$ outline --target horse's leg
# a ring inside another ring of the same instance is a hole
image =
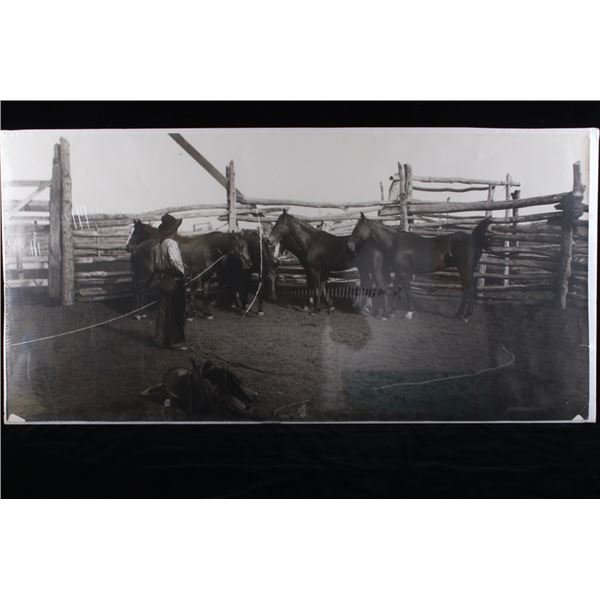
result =
[[[138,278],[135,276],[135,272],[133,272],[132,275],[133,299],[133,307],[136,312],[132,316],[135,320],[140,320],[142,317],[138,309],[142,306],[141,302],[139,284]]]
[[[406,319],[411,320],[414,315],[414,308],[412,300],[411,287],[411,280],[412,276],[410,272],[406,271],[407,272],[400,272],[396,274],[397,279],[400,278],[400,284],[406,291],[407,302],[408,306],[408,310],[405,316]]]
[[[463,289],[461,301],[459,308],[455,316],[457,318],[461,318],[465,321],[468,321],[472,315],[477,291],[476,289],[475,280],[471,266],[471,261],[467,259],[458,262],[458,267],[461,280],[461,285]]]
[[[259,280],[257,290],[257,312],[258,316],[263,316],[264,314],[263,300],[264,294],[264,282]],[[251,277],[249,274],[249,281]]]
[[[470,260],[466,257],[459,257],[457,260],[457,265],[461,281],[462,293],[461,301],[458,309],[455,314],[455,318],[460,318],[464,320],[468,320],[472,313],[472,307],[474,300],[475,289],[473,273],[470,267]]]
[[[320,283],[318,275],[312,268],[307,273],[307,277],[309,300],[309,310],[312,315],[316,312],[319,312],[320,308]]]
[[[375,285],[374,290],[375,295],[374,302],[374,315],[378,317],[386,318],[389,314],[388,294],[387,283],[381,272],[378,271],[374,273],[374,281]]]
[[[202,310],[207,320],[212,320],[213,316],[209,299],[208,290],[210,281],[210,277],[201,281],[200,285],[202,302],[203,307]]]
[[[360,313],[366,316],[367,312],[366,308],[368,301],[368,294],[371,287],[371,279],[369,275],[364,270],[359,270],[360,282],[360,287],[358,291],[358,296],[356,302],[358,308]]]
[[[331,312],[335,310],[334,302],[333,301],[327,290],[327,282],[324,280],[321,284],[321,294],[324,301],[326,305],[327,311]]]
[[[321,273],[320,292],[323,299],[325,303],[326,307],[329,312],[335,310],[334,303],[332,299],[327,290],[327,286],[328,274]]]

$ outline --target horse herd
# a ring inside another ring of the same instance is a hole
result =
[[[357,268],[360,278],[359,307],[363,312],[370,297],[374,316],[386,317],[392,314],[395,307],[394,299],[405,293],[408,307],[407,318],[412,318],[414,310],[411,293],[411,282],[413,274],[425,274],[452,267],[458,268],[463,295],[456,316],[467,321],[472,316],[476,290],[474,274],[483,250],[487,251],[486,234],[490,219],[483,219],[470,233],[459,232],[431,237],[425,237],[369,219],[362,214],[350,235],[337,236],[312,226],[284,210],[273,227],[264,224],[263,233],[253,229],[232,233],[216,232],[187,236],[175,234],[191,285],[191,303],[196,314],[212,317],[208,294],[209,284],[215,277],[221,289],[229,288],[239,309],[247,308],[253,273],[260,276],[256,303],[258,313],[263,314],[263,299],[277,301],[276,284],[280,252],[285,250],[296,256],[305,271],[311,312],[319,311],[323,302],[328,311],[333,309],[333,302],[327,290],[327,282],[332,272]],[[136,219],[126,245],[130,258],[136,306],[141,308],[153,279],[152,249],[160,237],[157,229]],[[216,261],[215,267],[198,277]]]

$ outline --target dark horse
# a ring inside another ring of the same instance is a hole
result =
[[[492,219],[488,218],[481,221],[471,233],[458,232],[434,237],[423,237],[411,232],[404,232],[367,218],[362,214],[349,238],[348,245],[351,250],[359,249],[364,243],[374,242],[388,258],[391,270],[395,272],[396,289],[406,288],[408,304],[407,318],[412,318],[414,311],[411,294],[411,280],[413,274],[426,274],[452,267],[457,268],[460,275],[462,291],[461,303],[455,316],[467,320],[472,316],[476,290],[474,272],[478,264],[483,250],[487,248],[485,234]]]
[[[284,209],[275,224],[269,236],[269,242],[276,247],[275,256],[277,257],[280,248],[287,250],[296,256],[305,270],[311,307],[318,312],[322,298],[329,310],[333,310],[333,303],[327,291],[327,281],[332,271],[342,271],[357,267],[359,271],[362,290],[369,290],[373,282],[379,290],[384,284],[381,273],[382,269],[382,254],[374,244],[367,244],[358,252],[348,249],[349,236],[337,236],[313,227],[290,214]]]
[[[251,267],[251,260],[246,242],[240,234],[236,233],[212,232],[194,236],[184,236],[177,234],[173,236],[179,245],[186,270],[186,275],[192,278],[198,275],[214,262],[224,256],[235,256],[245,270]],[[126,249],[131,252],[130,260],[136,305],[140,307],[144,305],[146,293],[154,278],[154,270],[152,258],[152,252],[159,239],[157,229],[135,218],[132,231],[127,242]],[[200,288],[203,301],[202,312],[210,318],[211,314],[207,300],[209,283],[215,273],[224,268],[224,258],[212,269],[191,284],[192,302],[194,307],[195,292]]]
[[[275,258],[271,247],[266,237],[262,237],[262,257],[260,243],[261,237],[257,230],[241,230],[241,236],[246,241],[252,265],[249,269],[245,269],[237,256],[228,256],[225,260],[225,268],[219,272],[220,284],[231,288],[235,302],[238,308],[245,309],[248,305],[248,298],[251,287],[252,274],[262,275],[262,282],[257,290],[257,311],[259,315],[264,314],[263,299],[267,299],[273,302],[277,302],[276,283],[278,262]]]

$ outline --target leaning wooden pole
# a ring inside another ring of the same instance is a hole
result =
[[[72,218],[72,187],[70,165],[70,152],[69,143],[66,139],[60,138],[60,164],[61,186],[61,299],[62,305],[72,305],[74,302],[74,264]]]
[[[61,260],[62,253],[61,248],[61,202],[62,196],[60,162],[60,148],[59,144],[55,144],[52,171],[52,181],[50,190],[49,213],[49,240],[48,263],[48,284],[49,298],[53,301],[58,302],[61,298],[62,265]]]
[[[572,273],[572,264],[574,221],[578,218],[579,214],[578,209],[582,202],[585,189],[582,180],[581,164],[579,161],[573,164],[573,192],[571,198],[563,202],[563,210],[561,226],[561,242],[560,259],[559,278],[557,294],[558,305],[561,310],[566,309],[570,277]]]
[[[234,163],[232,160],[226,169],[227,181],[227,191],[228,213],[228,228],[230,232],[237,231],[238,227],[237,220],[237,195],[235,185],[235,174]]]

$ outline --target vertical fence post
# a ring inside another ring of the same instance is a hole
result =
[[[401,221],[401,227],[403,231],[409,231],[408,208],[408,202],[412,200],[413,185],[412,174],[412,168],[409,164],[399,165],[399,173],[404,171],[404,186],[400,188],[400,195],[401,213],[400,217]],[[401,181],[402,183],[402,177],[400,177]]]
[[[573,166],[573,192],[570,198],[563,203],[563,210],[561,228],[560,278],[558,288],[558,304],[561,311],[566,308],[569,284],[572,270],[573,235],[576,204],[580,204],[583,198],[585,188],[582,182],[581,164],[578,160]]]
[[[510,202],[511,198],[510,192],[512,179],[510,174],[506,174],[505,195],[505,200]],[[504,275],[508,276],[510,272],[509,259],[508,257],[505,258]],[[510,242],[508,239],[504,241],[504,246],[505,250],[508,250],[510,246]],[[505,218],[509,218],[511,213],[511,209],[505,209]],[[509,279],[503,279],[503,286],[506,287],[509,285]]]
[[[60,152],[60,148],[59,144],[54,144],[54,155],[52,169],[52,181],[50,190],[49,211],[49,238],[48,261],[48,284],[49,298],[54,301],[59,301],[61,294],[61,203],[61,195]]]
[[[227,190],[228,214],[228,228],[230,232],[237,230],[237,195],[235,185],[235,177],[234,162],[230,161],[229,165],[226,169],[226,176],[228,181]]]
[[[494,201],[495,185],[489,185],[487,195],[486,201],[490,203]],[[477,282],[477,289],[482,290],[485,286],[485,277],[480,277]],[[479,272],[481,275],[485,275],[487,270],[487,266],[480,261],[479,268]],[[490,209],[486,209],[485,213],[485,217],[488,218],[492,216],[492,212]],[[488,229],[491,230],[491,225]]]
[[[16,261],[16,265],[17,275],[18,279],[24,279],[23,266],[23,242],[22,238],[16,238],[16,255],[15,257]]]
[[[512,215],[514,220],[512,229],[513,229],[515,233],[518,233],[518,225],[517,218],[519,215],[519,208],[512,208]],[[514,201],[520,197],[520,190],[516,190],[511,193],[511,197]],[[513,242],[513,246],[518,248],[519,244],[519,240]]]
[[[61,261],[62,265],[61,300],[63,305],[72,305],[74,302],[74,272],[72,206],[72,186],[70,166],[70,152],[69,143],[66,139],[60,138],[60,163],[61,185]]]
[[[381,202],[383,205],[385,201],[384,198],[384,189],[383,184],[380,180],[380,192]]]

